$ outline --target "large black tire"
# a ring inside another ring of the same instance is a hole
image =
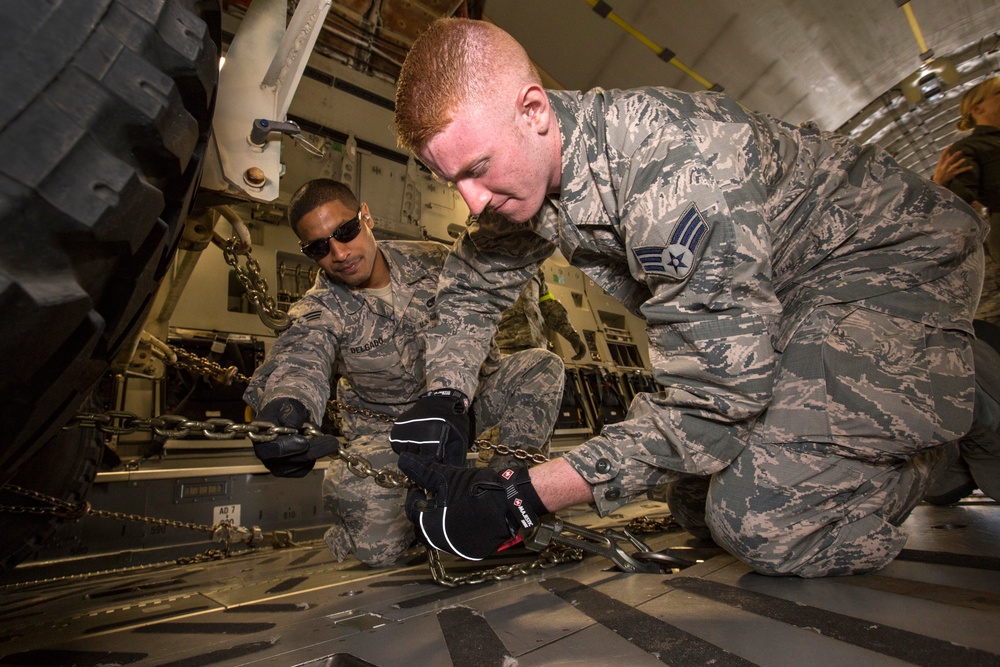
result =
[[[0,310],[5,316],[0,338],[0,484],[7,481],[45,446],[47,458],[53,438],[80,406],[116,354],[142,324],[174,252],[198,179],[209,134],[218,72],[219,0],[6,0],[0,29]]]
[[[61,431],[45,443],[15,472],[8,485],[0,486],[0,506],[33,509],[51,507],[51,501],[23,495],[13,490],[15,486],[42,494],[79,507],[89,491],[105,450],[101,433],[94,428],[75,428]],[[4,512],[0,517],[0,524],[4,538],[0,543],[0,574],[34,555],[54,533],[60,524],[68,520],[93,520],[60,515],[19,510]],[[100,410],[101,404],[96,399],[84,403],[86,410]]]

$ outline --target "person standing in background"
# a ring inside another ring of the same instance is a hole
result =
[[[548,349],[548,339],[546,328],[558,333],[572,345],[574,352],[572,360],[577,361],[583,358],[587,350],[582,338],[570,322],[566,308],[549,291],[541,268],[526,285],[515,304],[504,313],[498,325],[497,343],[502,353],[510,353],[532,348]]]
[[[957,124],[958,131],[972,132],[943,150],[931,179],[948,188],[968,203],[991,224],[986,243],[986,258],[981,301],[974,317],[995,324],[1000,324],[1000,78],[994,77],[981,82],[964,93],[959,104],[960,119]]]
[[[963,94],[959,107],[961,117],[957,125],[960,131],[972,130],[971,134],[955,142],[952,147],[966,158],[968,169],[956,174],[945,186],[990,219],[990,230],[987,240],[987,251],[994,261],[1000,262],[1000,77],[994,77],[980,83]]]

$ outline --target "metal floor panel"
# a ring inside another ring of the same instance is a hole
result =
[[[166,667],[300,666],[304,667],[450,665],[457,667],[583,665],[732,665],[797,666],[1000,665],[1000,506],[978,497],[952,508],[919,506],[904,526],[911,536],[901,557],[875,575],[813,580],[761,577],[725,553],[670,575],[620,573],[605,559],[594,557],[499,581],[448,588],[432,582],[421,548],[412,549],[393,569],[374,571],[352,561],[337,563],[321,541],[282,550],[261,549],[227,559],[183,565],[167,564],[130,570],[8,584],[0,589],[0,665],[126,665]],[[601,521],[585,510],[561,513],[565,520],[595,527],[622,525],[635,514],[665,515],[664,505],[648,501]],[[668,532],[642,536],[655,550],[695,543],[685,532]],[[451,575],[472,566],[445,558]]]

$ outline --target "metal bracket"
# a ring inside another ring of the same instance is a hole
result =
[[[608,558],[622,571],[630,573],[662,573],[664,569],[656,562],[645,562],[627,554],[621,543],[628,543],[637,550],[634,556],[653,553],[650,547],[626,530],[605,529],[599,532],[578,525],[567,523],[555,516],[551,522],[541,522],[524,537],[524,545],[531,550],[540,551],[553,542],[578,549]]]
[[[295,122],[291,121],[279,121],[263,119],[255,119],[250,133],[247,139],[249,144],[255,149],[262,151],[270,133],[277,132],[284,134],[294,135],[299,134],[301,130]]]
[[[294,135],[298,135],[298,127],[284,119],[333,0],[298,0],[292,19],[287,24],[288,0],[255,0],[249,7],[227,52],[225,65],[220,71],[216,107],[213,119],[213,135],[206,158],[201,188],[264,202],[277,200],[281,173],[279,140],[266,140],[272,131]]]

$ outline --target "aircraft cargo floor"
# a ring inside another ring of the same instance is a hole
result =
[[[643,667],[649,665],[875,666],[908,664],[965,667],[1000,664],[1000,506],[980,495],[952,507],[918,506],[905,525],[910,537],[902,556],[876,575],[816,580],[765,577],[752,573],[726,553],[707,550],[708,559],[670,574],[625,574],[598,555],[485,583],[445,587],[432,581],[422,548],[413,548],[396,568],[374,571],[349,560],[338,564],[320,540],[280,550],[258,549],[225,559],[183,565],[165,564],[111,572],[46,578],[43,567],[34,581],[10,583],[0,588],[0,665],[64,665],[211,666],[262,665],[332,667],[344,665],[488,667],[559,665]],[[559,513],[566,521],[598,527],[619,526],[638,515],[665,517],[665,505],[649,500],[601,521],[583,509]],[[670,530],[641,536],[654,550],[693,546],[691,535]],[[469,565],[445,558],[450,575],[467,571]]]

